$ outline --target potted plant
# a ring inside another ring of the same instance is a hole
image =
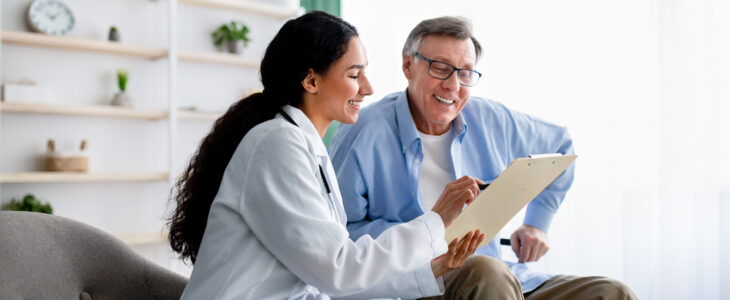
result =
[[[37,212],[49,214],[53,214],[53,210],[49,202],[43,203],[37,199],[32,194],[28,194],[24,196],[23,201],[17,201],[13,198],[10,203],[9,210],[14,211],[22,211]]]
[[[112,100],[112,105],[121,106],[131,106],[131,100],[126,93],[126,87],[128,80],[128,71],[121,69],[117,69],[117,81],[120,91],[115,94]]]
[[[109,31],[108,38],[109,41],[116,41],[116,42],[120,41],[120,35],[118,30],[116,26],[111,26]]]
[[[224,43],[227,43],[228,53],[241,54],[244,47],[246,47],[249,40],[248,36],[249,28],[241,22],[231,21],[230,23],[221,25],[212,34],[215,46],[219,46]]]

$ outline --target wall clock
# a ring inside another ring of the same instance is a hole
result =
[[[63,35],[69,32],[73,27],[75,22],[73,14],[67,5],[58,0],[34,0],[29,7],[26,17],[29,25],[34,31],[52,35]]]

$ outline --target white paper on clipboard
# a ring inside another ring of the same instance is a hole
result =
[[[486,237],[480,246],[488,244],[498,233],[506,223],[560,175],[576,159],[577,155],[545,154],[547,155],[533,155],[529,158],[520,158],[513,160],[505,170],[468,206],[461,213],[446,230],[445,238],[448,243],[457,238],[461,238],[470,231],[480,229]]]

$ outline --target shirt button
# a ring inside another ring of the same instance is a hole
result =
[[[414,162],[417,163],[420,161],[418,159],[414,159]]]

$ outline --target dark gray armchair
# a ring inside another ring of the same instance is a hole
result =
[[[179,299],[188,280],[184,277],[157,265],[146,259],[115,237],[89,225],[61,217],[37,213],[0,211],[0,299]]]

